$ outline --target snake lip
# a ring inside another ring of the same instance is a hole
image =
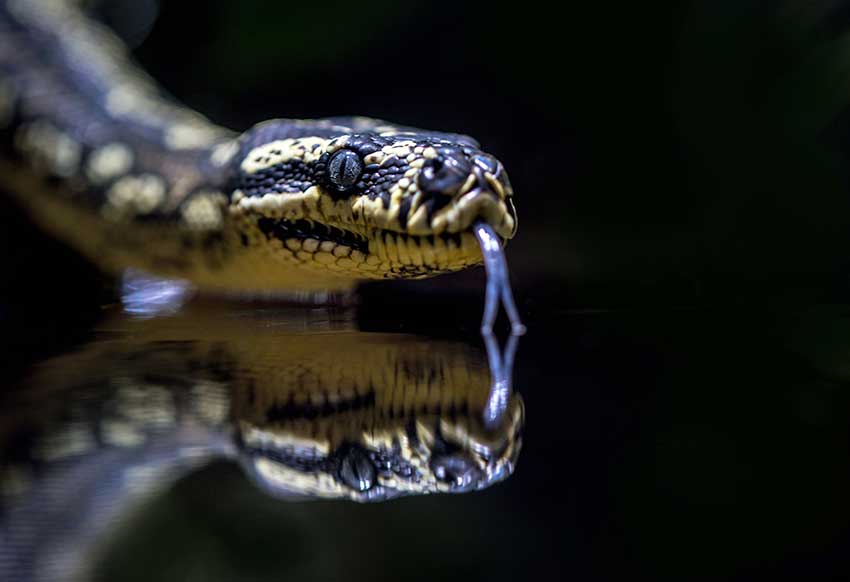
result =
[[[368,240],[366,236],[346,229],[309,220],[301,219],[291,221],[282,219],[260,218],[257,226],[268,236],[273,236],[283,241],[294,238],[300,240],[313,238],[323,241],[330,241],[339,245],[343,245],[362,252],[368,252]]]
[[[516,222],[516,216],[512,202],[493,189],[479,184],[475,187],[463,191],[448,204],[436,212],[428,225],[409,224],[409,228],[416,234],[425,234],[426,230],[433,233],[452,232],[467,232],[471,231],[475,223],[481,221],[491,225],[500,238],[505,240],[511,238],[515,232]]]
[[[341,226],[329,225],[314,221],[302,219],[292,221],[281,219],[262,218],[258,220],[258,227],[268,236],[272,236],[280,240],[295,239],[301,240],[316,239],[323,242],[328,241],[366,253],[370,252],[370,240],[385,240],[389,236],[405,242],[411,239],[420,242],[425,242],[433,246],[438,237],[445,243],[452,242],[459,248],[462,244],[462,232],[443,232],[439,234],[417,235],[386,229],[375,229],[370,232],[369,236],[349,230]],[[471,226],[465,232],[471,233]]]

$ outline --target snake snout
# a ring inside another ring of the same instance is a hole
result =
[[[418,185],[423,192],[431,196],[439,196],[454,197],[474,191],[491,193],[501,200],[512,192],[502,164],[493,156],[483,153],[469,155],[460,149],[448,148],[441,148],[436,156],[426,161],[418,178]]]
[[[446,484],[451,491],[458,492],[473,490],[477,488],[482,479],[482,475],[480,469],[469,459],[462,455],[441,455],[432,460],[431,468],[438,480]]]
[[[504,240],[512,237],[516,229],[516,214],[511,200],[513,192],[505,170],[501,163],[493,156],[471,147],[443,146],[431,150],[422,164],[416,184],[422,195],[407,202],[404,213],[408,218],[403,225],[411,234],[458,233],[470,230],[474,222],[479,221],[492,225],[498,235]]]

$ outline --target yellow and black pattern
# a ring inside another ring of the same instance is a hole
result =
[[[154,83],[131,65],[126,49],[113,35],[79,11],[73,2],[58,0],[1,0],[0,5],[0,139],[3,174],[10,178],[5,185],[43,226],[112,273],[132,266],[163,276],[185,278],[202,288],[225,291],[344,290],[363,279],[429,276],[480,264],[483,256],[470,228],[476,220],[486,222],[505,241],[517,231],[511,184],[500,162],[486,153],[469,137],[402,127],[366,117],[267,121],[237,135],[162,97]]]
[[[198,429],[194,436],[217,448],[209,456],[220,454],[237,458],[252,477],[274,494],[347,498],[358,501],[374,501],[407,494],[465,491],[484,488],[511,474],[520,451],[523,408],[519,395],[511,395],[495,426],[487,426],[483,417],[491,396],[491,373],[484,353],[457,342],[427,341],[414,336],[355,332],[347,325],[310,334],[277,329],[262,318],[252,320],[237,312],[222,314],[199,306],[171,318],[131,319],[123,316],[98,326],[99,339],[76,351],[41,364],[26,382],[26,389],[6,400],[4,410],[16,411],[2,424],[8,432],[27,425],[27,434],[40,434],[28,449],[35,465],[94,454],[108,448],[140,448],[190,425]],[[364,483],[352,481],[348,468],[351,460],[357,461]],[[462,465],[466,468],[465,481],[455,470]],[[11,438],[0,433],[0,443]]]
[[[362,333],[352,329],[352,321],[299,309],[263,314],[249,308],[214,309],[195,304],[173,317],[139,319],[119,314],[100,323],[90,343],[37,365],[17,389],[5,392],[0,410],[0,579],[39,580],[91,579],[84,574],[71,575],[97,561],[90,553],[146,499],[195,469],[221,459],[237,462],[254,483],[275,497],[333,499],[374,502],[403,496],[483,490],[509,477],[515,470],[522,445],[524,404],[517,394],[500,403],[499,422],[492,426],[483,420],[492,397],[492,382],[485,354],[464,344],[397,334]]]

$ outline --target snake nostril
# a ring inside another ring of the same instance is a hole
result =
[[[433,194],[454,195],[466,181],[470,171],[469,163],[464,160],[462,161],[454,157],[442,156],[437,156],[426,161],[418,177],[418,183],[422,191]]]
[[[473,489],[477,486],[481,478],[480,470],[469,460],[457,455],[441,455],[432,460],[431,468],[438,480],[448,484],[453,490],[462,491]]]

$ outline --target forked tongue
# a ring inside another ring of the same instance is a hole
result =
[[[496,428],[504,416],[512,390],[512,374],[513,362],[519,336],[525,333],[526,329],[520,320],[511,289],[507,264],[498,236],[489,224],[480,221],[473,224],[473,232],[481,247],[487,279],[484,314],[482,320],[481,331],[486,346],[491,374],[491,388],[484,414],[484,425],[490,428]],[[500,303],[504,305],[505,311],[511,323],[511,333],[504,353],[500,352],[493,330],[498,313]]]

